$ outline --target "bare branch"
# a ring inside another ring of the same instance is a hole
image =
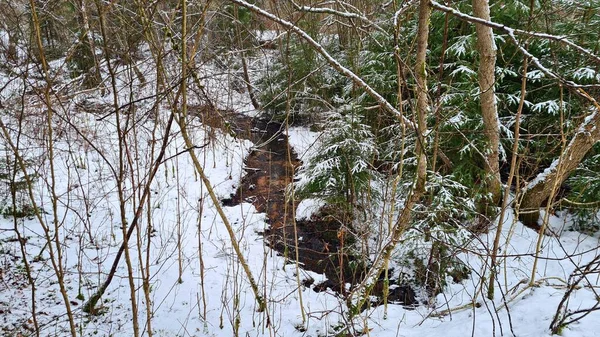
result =
[[[344,12],[336,10],[331,8],[323,7],[301,6],[292,1],[293,6],[300,11],[314,13],[329,14],[338,16],[349,19],[358,19],[365,22],[369,25],[374,27],[381,32],[387,33],[387,31],[363,15],[358,13]]]
[[[393,18],[394,20],[394,27],[397,27],[398,25],[398,18],[402,15],[409,9],[415,5],[416,5],[418,1],[416,0],[410,0],[404,4],[401,8],[396,11]]]
[[[382,96],[361,78],[353,72],[341,64],[327,52],[323,46],[317,42],[305,32],[294,24],[268,12],[254,5],[242,0],[232,0],[230,1],[248,9],[277,23],[295,33],[312,46],[313,49],[324,57],[329,64],[336,70],[343,75],[349,78],[358,86],[367,92],[372,98],[376,100],[382,108],[400,118],[403,123],[411,128],[411,129],[416,130],[416,126],[411,120],[404,116]]]
[[[522,35],[552,40],[565,44],[589,56],[596,61],[600,63],[600,57],[586,49],[570,41],[564,36],[557,36],[549,34],[534,32],[511,28],[504,25],[472,16],[461,12],[450,7],[445,6],[433,0],[430,3],[432,7],[439,10],[453,15],[461,19],[469,22],[481,24],[505,32],[511,40],[524,55],[530,58],[531,62],[546,75],[559,81],[569,87],[575,88],[600,87],[600,84],[588,85],[581,85],[563,78],[541,64],[540,60],[529,52],[525,47],[523,47],[516,37],[516,35]]]

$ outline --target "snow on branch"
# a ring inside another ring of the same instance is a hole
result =
[[[334,15],[345,18],[350,19],[358,19],[365,22],[369,25],[372,26],[381,32],[387,33],[387,31],[369,19],[365,16],[359,13],[345,12],[339,11],[331,8],[323,7],[301,6],[292,1],[293,6],[300,11],[313,13],[328,14]]]
[[[394,26],[394,27],[398,27],[398,18],[402,15],[409,9],[415,5],[417,4],[417,0],[410,0],[404,4],[400,9],[396,11],[393,18]]]
[[[481,24],[492,28],[500,30],[505,32],[521,52],[530,59],[536,67],[546,75],[557,80],[566,85],[573,88],[596,87],[600,85],[583,85],[567,80],[556,74],[546,67],[542,65],[538,58],[533,55],[520,43],[516,37],[516,35],[522,35],[552,40],[565,44],[593,58],[596,62],[600,62],[600,57],[588,50],[576,44],[569,40],[564,36],[558,36],[549,34],[534,32],[511,28],[504,25],[472,16],[461,12],[455,9],[443,5],[433,0],[431,0],[430,3],[432,7],[444,12],[449,13],[459,18],[469,22]]]
[[[559,173],[560,163],[565,162],[572,161],[573,156],[572,153],[578,150],[582,147],[582,140],[592,145],[599,141],[600,137],[600,130],[598,125],[600,122],[600,103],[582,89],[576,89],[579,95],[585,97],[593,105],[595,109],[590,115],[586,116],[585,120],[580,124],[571,140],[562,153],[559,158],[555,159],[549,167],[542,172],[524,188],[523,193],[524,193],[544,183],[548,180],[548,176],[552,176],[552,180]]]
[[[232,0],[230,1],[248,9],[277,23],[295,33],[309,44],[317,52],[336,70],[353,81],[358,86],[364,90],[385,110],[401,118],[403,123],[412,129],[417,130],[416,126],[411,120],[406,117],[374,89],[365,82],[364,80],[349,69],[345,67],[329,54],[322,45],[317,42],[309,35],[300,28],[292,23],[281,18],[254,5],[242,0]]]

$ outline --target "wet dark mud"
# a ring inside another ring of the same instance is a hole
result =
[[[293,181],[295,170],[300,164],[296,153],[290,148],[284,127],[280,124],[259,118],[254,118],[230,111],[217,111],[205,106],[192,108],[190,112],[202,119],[203,124],[220,129],[242,139],[250,140],[255,146],[244,162],[246,174],[242,179],[235,194],[221,202],[226,206],[233,206],[245,202],[252,203],[258,211],[266,213],[270,227],[263,234],[266,244],[291,261],[295,260],[298,254],[298,262],[303,269],[326,275],[327,281],[317,284],[311,279],[304,280],[304,284],[316,291],[325,291],[330,289],[344,295],[347,290],[346,284],[357,284],[363,279],[367,266],[347,249],[353,242],[353,238],[345,233],[340,223],[333,217],[321,214],[310,219],[294,222],[294,212],[300,200],[291,201],[287,198],[286,189]],[[416,303],[415,295],[410,287],[393,285],[390,281],[391,289],[387,300],[408,305]],[[374,286],[373,295],[382,296],[383,280]]]

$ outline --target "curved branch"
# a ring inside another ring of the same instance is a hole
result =
[[[292,1],[292,3],[295,9],[300,11],[314,13],[325,14],[329,14],[334,15],[348,19],[358,19],[365,22],[369,25],[375,27],[379,31],[384,33],[388,33],[387,31],[363,15],[358,13],[344,12],[336,10],[331,8],[323,7],[301,6]]]
[[[551,40],[561,43],[573,48],[582,53],[589,56],[597,62],[600,63],[600,57],[587,49],[582,47],[571,41],[565,36],[560,36],[544,33],[535,32],[519,29],[507,27],[505,25],[486,20],[466,14],[447,6],[445,6],[433,0],[431,0],[430,3],[432,7],[439,10],[453,15],[459,18],[469,22],[481,24],[489,27],[503,31],[509,34],[523,35],[533,37]]]
[[[267,18],[277,23],[295,33],[304,40],[318,53],[338,72],[352,80],[356,85],[364,90],[385,110],[401,119],[401,122],[408,126],[413,130],[417,130],[415,123],[403,115],[382,96],[361,78],[349,69],[345,67],[329,54],[322,45],[317,42],[300,28],[290,22],[280,18],[254,5],[242,0],[230,0],[234,3],[246,8],[259,15]]]

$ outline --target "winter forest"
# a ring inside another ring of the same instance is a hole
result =
[[[600,336],[600,0],[0,0],[0,336],[174,336],[399,337]]]

